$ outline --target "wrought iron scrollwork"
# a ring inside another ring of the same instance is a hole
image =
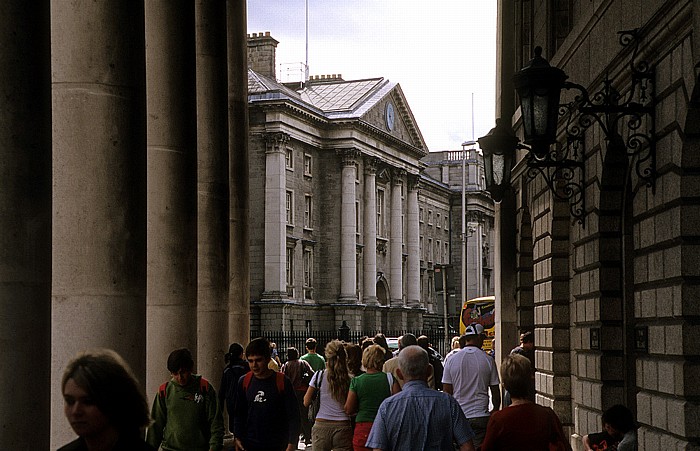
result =
[[[542,159],[535,158],[534,153],[527,153],[527,168],[526,177],[533,179],[540,174],[554,196],[561,200],[569,202],[569,209],[571,216],[584,226],[583,219],[585,215],[585,195],[583,182],[585,178],[585,166],[583,160],[583,151],[582,146],[583,140],[576,137],[569,137],[564,147],[552,150]]]
[[[561,106],[560,113],[569,115],[566,128],[568,139],[582,140],[584,131],[594,124],[598,124],[608,141],[608,151],[625,153],[634,163],[635,171],[640,181],[655,191],[656,167],[656,143],[655,128],[656,124],[655,103],[655,68],[645,61],[637,61],[639,50],[638,30],[619,31],[619,42],[623,47],[634,45],[629,65],[631,84],[625,95],[614,89],[607,73],[601,89],[591,96],[584,86],[566,81],[564,88],[579,91],[572,101]],[[625,125],[625,135],[621,134],[619,125]]]

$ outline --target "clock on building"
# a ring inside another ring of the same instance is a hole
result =
[[[385,118],[387,129],[390,131],[394,131],[395,115],[394,107],[391,101],[389,101],[386,105]]]

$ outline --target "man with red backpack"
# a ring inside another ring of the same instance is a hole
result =
[[[192,374],[194,367],[194,363],[190,350],[183,348],[172,351],[167,360],[167,367],[172,376],[171,380],[161,385],[154,399],[151,415],[154,423],[147,430],[146,442],[156,449],[171,451],[220,451],[223,447],[223,425],[222,416],[214,388],[201,376]]]
[[[282,372],[275,372],[268,367],[271,357],[271,349],[268,341],[263,338],[256,338],[249,343],[244,352],[251,371],[241,378],[237,386],[236,403],[234,409],[234,432],[236,450],[255,451],[291,451],[295,450],[298,443],[300,426],[299,412],[293,386],[290,380]]]

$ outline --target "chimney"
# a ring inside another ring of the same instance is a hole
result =
[[[278,41],[271,37],[269,32],[247,34],[248,58],[248,67],[256,72],[276,80],[276,71],[275,52]]]

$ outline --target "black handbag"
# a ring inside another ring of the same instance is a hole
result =
[[[316,389],[313,396],[310,404],[308,408],[308,419],[314,422],[320,408],[320,398],[321,386],[324,376],[325,369],[316,373]]]

